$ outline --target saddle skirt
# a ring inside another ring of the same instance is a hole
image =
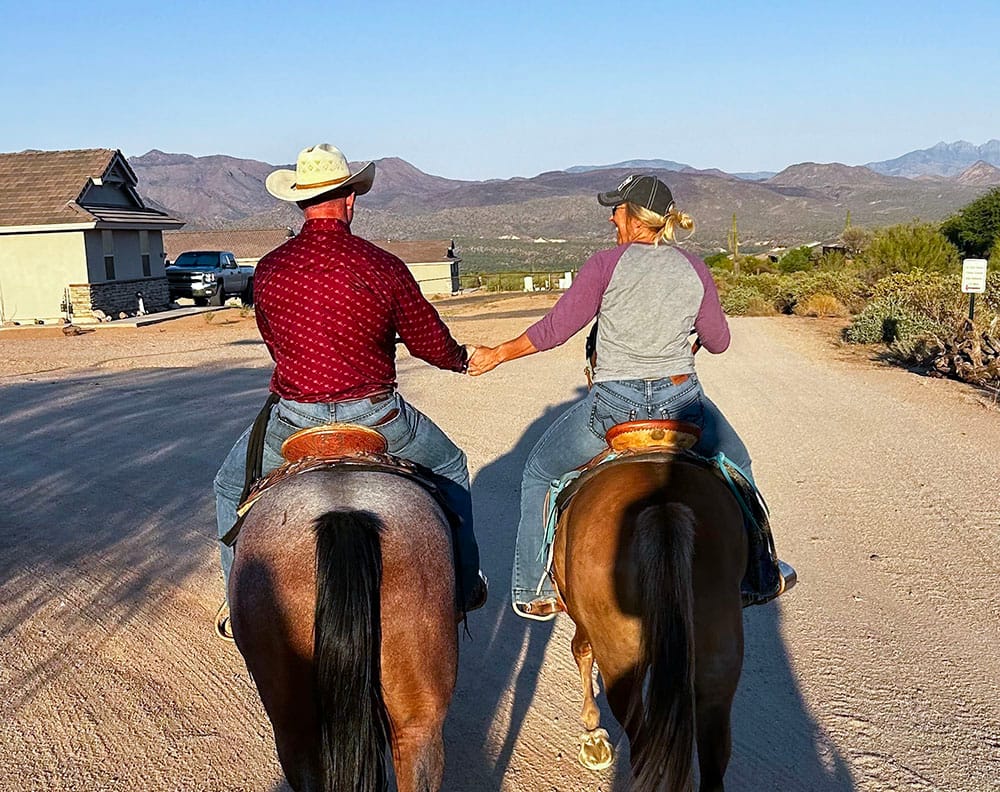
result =
[[[450,508],[436,480],[440,477],[428,468],[386,452],[387,443],[384,437],[374,429],[356,424],[335,423],[298,430],[285,440],[281,449],[285,463],[256,479],[238,507],[236,525],[220,540],[228,546],[234,546],[246,515],[262,495],[281,481],[297,475],[318,470],[343,469],[385,472],[413,480],[432,495],[446,516],[455,536],[461,524],[461,518]]]
[[[711,470],[725,482],[740,506],[751,547],[761,548],[762,552],[749,552],[743,587],[744,605],[766,601],[776,596],[784,585],[778,574],[778,560],[770,527],[767,506],[756,487],[745,473],[722,453],[709,459],[690,450],[700,439],[701,431],[698,426],[687,422],[650,420],[621,423],[611,428],[606,435],[608,447],[589,462],[552,483],[545,504],[546,535],[541,550],[542,557],[547,557],[546,576],[550,576],[555,532],[560,517],[574,496],[599,470],[611,465],[678,458]]]

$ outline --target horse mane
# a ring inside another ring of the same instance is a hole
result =
[[[382,560],[380,536],[383,526],[379,518],[368,511],[328,511],[315,520],[317,571],[314,644],[315,672],[321,730],[322,789],[379,792],[387,787],[385,750],[391,729],[382,693],[381,670],[381,627],[380,594],[382,579]]]

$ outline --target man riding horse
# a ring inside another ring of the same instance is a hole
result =
[[[266,190],[280,200],[296,203],[306,218],[300,233],[261,259],[255,271],[254,297],[257,326],[275,364],[270,386],[274,407],[267,419],[260,472],[265,473],[281,465],[281,444],[294,430],[333,423],[354,423],[374,428],[386,439],[388,453],[416,463],[437,474],[439,491],[460,525],[457,531],[458,589],[464,595],[456,607],[469,611],[484,605],[488,585],[479,567],[466,456],[434,422],[406,402],[396,390],[395,347],[397,336],[413,355],[443,370],[466,372],[469,351],[456,342],[401,260],[351,232],[356,198],[371,190],[376,168],[371,161],[353,173],[344,155],[334,146],[320,143],[299,153],[295,170],[280,169],[267,176]],[[253,426],[246,429],[226,458],[215,479],[219,538],[225,537],[234,526],[247,478],[247,452]],[[227,588],[234,550],[224,544],[220,551]],[[225,603],[216,622],[220,633],[231,638]]]

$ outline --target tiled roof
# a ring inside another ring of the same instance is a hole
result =
[[[370,240],[377,246],[395,255],[408,264],[439,262],[454,260],[456,256],[448,257],[448,251],[452,244],[448,241],[386,241]]]
[[[134,187],[135,177],[124,157],[114,149],[85,149],[65,151],[29,151],[0,154],[0,226],[25,226],[91,223],[101,220],[157,224],[157,218],[164,224],[178,224],[173,218],[142,206],[118,208],[116,217],[103,218],[76,203],[81,198],[91,179],[103,179],[114,163],[119,162]]]
[[[256,230],[186,231],[172,231],[163,233],[164,248],[168,259],[172,261],[183,251],[216,250],[230,251],[239,259],[259,259],[289,239],[289,228],[273,228]]]
[[[88,149],[71,151],[28,151],[10,154],[0,154],[0,226],[40,225],[87,222],[90,218],[71,206],[80,196],[91,177],[102,177],[108,168],[116,152],[108,149]]]

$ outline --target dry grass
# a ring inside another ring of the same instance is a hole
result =
[[[816,317],[846,317],[851,312],[834,296],[827,293],[817,293],[807,297],[795,304],[793,311],[797,316]]]

